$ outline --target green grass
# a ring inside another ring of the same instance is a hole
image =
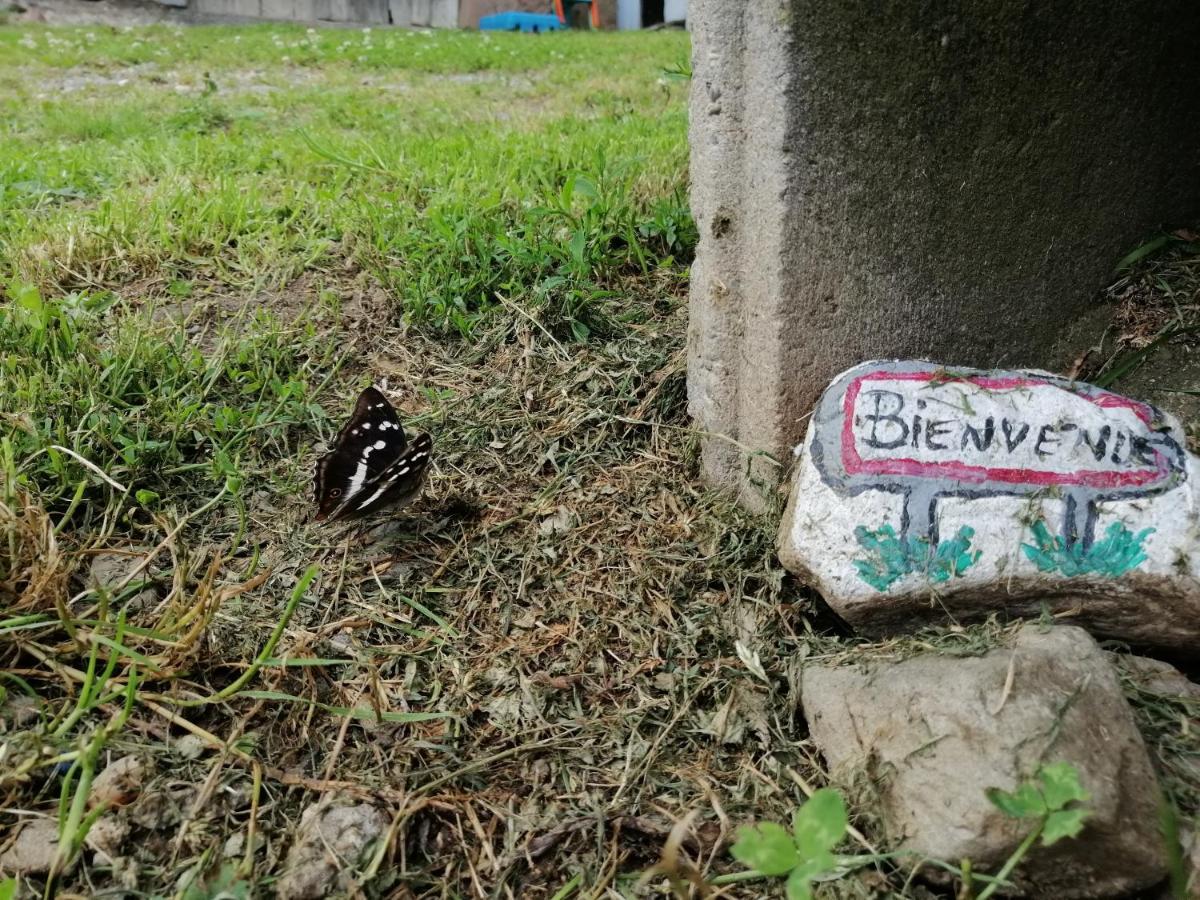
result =
[[[26,816],[46,816],[61,837],[53,868],[21,885],[43,894],[135,884],[154,893],[205,896],[216,884],[270,891],[304,808],[336,791],[387,805],[397,829],[358,880],[377,893],[401,879],[421,894],[468,886],[479,834],[451,826],[452,865],[428,843],[452,797],[536,796],[521,842],[595,810],[587,783],[622,785],[634,810],[692,750],[680,714],[710,715],[731,688],[702,661],[734,654],[710,594],[714,585],[738,599],[784,596],[768,530],[695,487],[695,442],[682,415],[683,294],[696,235],[686,204],[686,82],[663,75],[688,59],[684,34],[516,36],[266,28],[129,29],[0,27],[0,415],[8,427],[0,449],[0,718],[4,723],[0,831]],[[417,510],[381,536],[312,527],[305,494],[314,458],[361,385],[385,381],[407,420],[435,432],[438,468]],[[547,693],[534,719],[511,703],[517,684],[584,673],[617,647],[628,649],[619,683],[581,719],[582,688]],[[634,880],[644,860],[585,855],[572,868],[577,885]],[[93,787],[115,759],[133,754],[144,773],[132,796],[107,807]],[[663,653],[672,679],[666,702],[637,714],[637,667]],[[486,876],[492,884],[556,891],[571,877],[530,873],[515,856]],[[95,859],[91,841],[114,821],[129,829],[112,865]],[[115,582],[97,583],[89,573],[98,553],[131,560]],[[655,647],[678,604],[692,623],[672,649]],[[630,773],[623,748],[660,737],[661,749]],[[536,759],[561,774],[530,794],[523,774]],[[566,644],[523,630],[534,606]],[[246,847],[231,864],[221,850],[239,835]],[[551,795],[566,787],[582,799],[563,808]],[[499,810],[460,811],[496,826]]]
[[[137,310],[110,293],[77,292],[47,299],[33,286],[9,284],[10,307],[0,310],[0,415],[13,426],[6,442],[8,454],[19,463],[19,483],[34,490],[48,510],[60,511],[73,501],[83,518],[73,524],[86,530],[96,524],[86,518],[113,484],[129,486],[150,506],[164,500],[185,506],[223,486],[296,451],[298,430],[324,419],[310,400],[310,383],[334,362],[334,348],[316,348],[312,322],[282,328],[265,310],[246,316],[245,329],[227,331],[202,348],[182,328]],[[108,475],[108,482],[96,477],[96,469]]]
[[[22,880],[16,895],[270,896],[313,806],[371,802],[393,824],[346,877],[366,896],[594,896],[637,893],[643,873],[685,852],[707,878],[737,877],[726,847],[737,822],[783,820],[825,777],[798,713],[800,659],[983,652],[1012,633],[993,624],[868,646],[837,638],[775,559],[774,522],[748,516],[701,484],[685,398],[686,289],[697,233],[686,204],[688,35],[677,33],[519,36],[278,27],[62,28],[0,25],[0,611],[0,854],[17,821],[51,821],[60,838],[53,869]],[[407,424],[434,433],[434,468],[422,498],[406,512],[345,529],[314,527],[306,491],[317,456],[365,383],[383,384]],[[1173,706],[1155,716],[1161,753],[1186,762],[1196,743]],[[142,774],[124,797],[96,786],[127,755]],[[1171,769],[1182,814],[1195,813],[1195,773],[1181,762]],[[872,894],[865,880],[845,879],[816,888],[849,897]],[[95,563],[116,556],[122,575],[97,583]],[[762,886],[729,883],[723,897],[761,897]],[[903,878],[883,865],[873,874],[903,893]],[[860,827],[873,816],[865,805],[849,812]]]
[[[575,34],[533,40],[510,34],[322,31],[267,27],[144,31],[5,29],[0,35],[7,70],[0,77],[0,194],[10,212],[0,227],[5,273],[47,292],[135,283],[150,271],[173,280],[211,280],[243,290],[284,284],[305,270],[333,265],[362,267],[393,292],[398,316],[465,334],[501,297],[547,305],[559,334],[582,336],[604,323],[616,279],[687,257],[695,239],[683,194],[685,163],[683,89],[661,73],[688,53],[679,35],[625,37]]]

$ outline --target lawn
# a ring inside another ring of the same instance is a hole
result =
[[[288,28],[50,28],[12,24],[0,30],[0,279],[8,299],[0,318],[0,415],[4,416],[0,652],[4,691],[0,834],[25,817],[60,816],[60,889],[85,896],[122,888],[148,895],[215,896],[224,883],[271,893],[305,807],[370,802],[386,815],[387,837],[358,880],[371,897],[406,886],[418,896],[588,896],[630,891],[679,819],[702,808],[710,842],[738,821],[795,806],[808,754],[788,732],[796,688],[763,685],[738,658],[736,640],[758,647],[766,666],[788,666],[805,606],[774,561],[771,530],[700,487],[683,394],[687,270],[697,237],[686,204],[687,35],[499,35]],[[435,470],[420,502],[384,524],[322,527],[309,523],[311,467],[365,384],[384,384],[407,422],[435,436]],[[115,760],[137,758],[136,785],[90,834],[89,782]]]
[[[817,602],[785,576],[774,555],[774,517],[751,518],[702,485],[685,401],[686,288],[697,235],[686,203],[688,38],[685,33],[521,35],[260,27],[53,28],[12,22],[0,27],[0,617],[0,850],[21,821],[49,823],[52,872],[22,884],[28,896],[301,896],[287,862],[306,814],[367,817],[379,838],[346,864],[338,890],[349,896],[594,898],[669,894],[669,878],[737,873],[727,850],[738,825],[757,818],[783,822],[825,778],[797,707],[804,659],[931,646],[972,654],[1006,637],[995,624],[870,648],[838,638]],[[434,436],[434,469],[421,500],[398,515],[327,527],[310,522],[312,467],[365,385],[382,385],[407,423]],[[1156,698],[1141,705],[1151,740],[1185,760],[1197,751],[1178,707]],[[907,874],[882,867],[838,882],[831,896],[868,898],[888,876],[898,891]],[[1194,771],[1172,768],[1185,813],[1197,808]],[[1161,262],[1120,283],[1133,293],[1162,274]],[[725,887],[725,897],[762,897],[762,882]],[[1129,332],[1155,335],[1166,320],[1156,313]],[[859,802],[851,818],[869,829],[870,802]]]

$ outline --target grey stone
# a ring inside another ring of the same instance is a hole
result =
[[[88,573],[89,585],[100,588],[115,596],[126,586],[126,579],[133,575],[129,583],[149,583],[152,579],[146,568],[134,575],[134,570],[144,562],[146,553],[143,548],[130,552],[116,552],[108,551],[95,554],[91,559]],[[126,601],[126,607],[131,612],[138,612],[153,605],[158,598],[154,586],[149,585]]]
[[[24,822],[14,840],[0,855],[0,873],[38,875],[50,871],[58,851],[58,832],[57,823],[50,819],[35,819]]]
[[[280,900],[315,900],[331,895],[341,873],[362,863],[371,845],[383,835],[388,826],[388,818],[370,804],[328,806],[318,803],[304,809],[292,848],[288,854],[283,874],[276,883],[276,892]]]
[[[245,847],[245,832],[236,832],[227,838],[222,848],[222,856],[226,858],[232,858],[240,856],[243,852]]]
[[[1158,789],[1145,746],[1106,655],[1083,630],[1068,626],[1042,631],[1026,625],[1011,649],[996,649],[976,658],[955,658],[930,653],[900,662],[878,661],[854,667],[814,665],[803,670],[803,702],[812,738],[824,755],[835,778],[848,779],[863,772],[875,782],[883,829],[889,845],[955,863],[969,857],[976,872],[995,872],[1029,831],[1029,824],[1003,815],[984,795],[988,787],[1010,791],[1044,764],[1063,761],[1075,765],[1092,811],[1081,834],[1047,848],[1036,844],[1015,875],[1016,883],[1041,898],[1114,897],[1154,885],[1166,874],[1165,848],[1157,826]]]
[[[111,592],[119,590],[132,571],[144,561],[144,553],[101,552],[92,556],[89,568],[89,577],[92,584]]]
[[[94,864],[111,865],[121,856],[121,852],[131,830],[129,823],[116,814],[106,814],[99,817],[89,829],[85,837],[85,844],[94,851],[93,860]]]
[[[188,733],[181,735],[172,742],[174,750],[184,758],[190,760],[199,758],[208,748],[208,743],[197,735]]]
[[[145,767],[137,757],[130,755],[118,759],[108,764],[96,777],[92,783],[89,798],[89,806],[121,807],[130,803],[140,792],[145,780]]]
[[[128,821],[139,828],[156,831],[173,831],[182,822],[195,801],[199,788],[192,785],[180,785],[173,787],[165,787],[159,783],[154,790],[140,792],[135,801],[122,811]]]
[[[5,701],[0,706],[0,734],[25,729],[37,722],[41,711],[41,703],[37,698],[26,695],[9,692]]]
[[[1200,703],[1200,684],[1190,680],[1182,673],[1166,662],[1146,657],[1123,653],[1113,655],[1119,668],[1125,672],[1139,689],[1146,692],[1172,698],[1176,698],[1195,703]]]
[[[992,614],[1037,617],[1047,611],[1102,636],[1173,650],[1190,650],[1200,638],[1200,465],[1185,449],[1181,424],[1152,406],[1043,372],[955,369],[924,362],[870,363],[854,367],[836,378],[819,402],[794,471],[792,493],[780,530],[779,549],[783,564],[815,589],[850,624],[870,634],[890,634],[931,622],[980,620]]]
[[[1086,0],[1051,0],[1033,5],[991,0],[830,4],[693,0],[688,11],[694,50],[690,105],[691,201],[700,238],[691,281],[688,393],[691,413],[704,433],[703,467],[710,481],[738,489],[745,504],[758,509],[783,473],[761,451],[783,460],[802,434],[805,416],[831,376],[857,361],[874,357],[934,356],[959,365],[1054,366],[1056,338],[1067,323],[1090,308],[1093,295],[1120,257],[1163,221],[1189,221],[1200,209],[1200,122],[1189,72],[1200,55],[1200,6],[1189,0],[1097,5]]]

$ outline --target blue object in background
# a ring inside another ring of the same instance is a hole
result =
[[[541,14],[521,12],[505,12],[482,17],[479,22],[479,30],[520,31],[526,33],[536,33],[563,29],[567,27],[553,14]]]

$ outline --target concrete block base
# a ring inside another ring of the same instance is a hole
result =
[[[1158,225],[1200,214],[1200,123],[1189,73],[1200,56],[1200,6],[1188,0],[1098,5],[1082,0],[1052,0],[1031,6],[996,0],[889,0],[871,5],[692,0],[693,72],[690,118],[692,205],[701,237],[692,278],[688,400],[698,428],[716,435],[705,440],[703,466],[711,482],[737,489],[746,505],[760,509],[784,472],[816,398],[835,374],[864,359],[917,357],[986,368],[1045,367],[1061,327],[1084,312],[1119,258]]]

